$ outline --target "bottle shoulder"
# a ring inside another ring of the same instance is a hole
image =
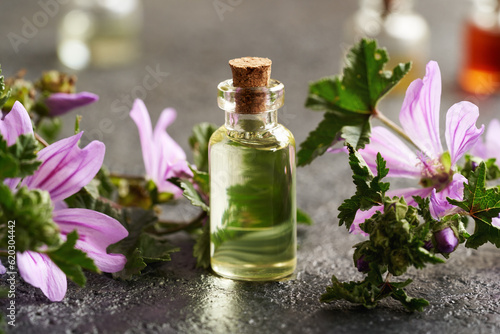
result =
[[[265,131],[253,133],[254,132],[242,132],[230,130],[224,124],[216,130],[211,136],[209,146],[220,145],[241,146],[250,148],[263,149],[281,149],[290,146],[295,147],[295,140],[293,135],[289,129],[278,123],[276,126]]]

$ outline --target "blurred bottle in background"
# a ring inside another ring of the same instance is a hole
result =
[[[364,37],[377,39],[379,47],[387,47],[390,59],[386,67],[391,69],[399,63],[404,62],[412,61],[413,64],[412,69],[394,90],[404,93],[409,84],[415,79],[421,77],[425,74],[425,65],[428,61],[430,45],[429,36],[429,28],[425,19],[413,10],[413,0],[359,0],[359,10],[346,22],[344,34],[347,42],[351,45]]]
[[[91,65],[98,67],[112,67],[126,65],[138,58],[140,51],[140,34],[142,26],[142,5],[140,0],[71,0],[70,9],[64,16],[59,26],[58,55],[61,62],[67,67],[78,70]]]
[[[467,92],[480,95],[489,95],[500,91],[500,0],[473,0],[473,9],[466,21],[464,30],[463,61],[459,76],[459,81],[462,88]]]

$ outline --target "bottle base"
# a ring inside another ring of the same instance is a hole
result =
[[[256,265],[244,264],[246,265],[236,264],[238,265],[227,263],[219,262],[212,259],[211,266],[214,273],[227,279],[246,281],[272,281],[282,279],[292,275],[296,266],[296,259],[291,260],[286,262],[276,263],[268,265]]]

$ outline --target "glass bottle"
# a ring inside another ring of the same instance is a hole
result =
[[[464,36],[464,57],[462,66],[459,77],[459,81],[462,88],[469,93],[485,95],[491,94],[500,91],[500,0],[474,0],[472,13],[465,23]]]
[[[413,10],[413,0],[359,0],[360,8],[347,22],[345,26],[345,37],[349,46],[358,42],[360,38],[370,38],[378,40],[378,46],[387,48],[390,59],[385,68],[394,68],[397,64],[412,61],[412,68],[399,85],[395,86],[395,91],[404,92],[410,83],[417,78],[422,77],[425,73],[425,66],[428,60],[430,46],[428,25],[425,19]]]
[[[277,121],[277,111],[284,103],[284,86],[281,82],[271,79],[267,87],[242,88],[233,86],[233,80],[229,79],[218,84],[218,106],[225,111],[225,124],[213,133],[209,144],[210,196],[211,265],[214,272],[224,277],[242,280],[273,280],[288,276],[293,273],[296,265],[296,190],[295,141],[292,133]],[[238,112],[239,96],[247,102],[263,104],[263,108],[257,113]]]
[[[70,10],[64,15],[59,27],[59,38],[57,51],[60,61],[66,66],[77,70],[82,69],[91,64],[98,67],[111,67],[125,65],[136,59],[140,52],[140,41],[139,37],[142,25],[142,8],[140,0],[71,0],[68,6]]]

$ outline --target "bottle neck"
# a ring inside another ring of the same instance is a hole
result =
[[[278,113],[277,110],[272,110],[264,112],[253,114],[245,114],[227,111],[225,113],[225,125],[227,129],[231,131],[244,132],[251,132],[255,133],[268,131],[278,125],[277,116]]]

